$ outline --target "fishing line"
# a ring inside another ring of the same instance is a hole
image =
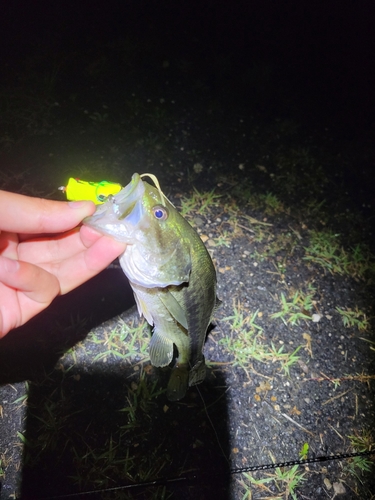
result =
[[[175,209],[175,207],[173,204],[162,191],[158,180],[156,176],[153,174],[147,173],[145,173],[140,175],[140,178],[147,177],[148,177],[154,182],[155,186],[159,193],[161,201],[162,206],[166,206],[165,200],[167,200]]]
[[[191,473],[176,477],[170,478],[163,478],[150,481],[101,489],[86,491],[78,493],[44,497],[37,497],[41,500],[54,500],[74,498],[85,496],[95,495],[107,492],[121,491],[169,485],[177,483],[200,481],[207,481],[207,479],[218,479],[224,476],[229,477],[236,474],[275,469],[280,468],[298,465],[304,465],[329,461],[347,459],[351,458],[369,456],[375,454],[375,450],[368,450],[362,452],[344,453],[334,454],[326,456],[320,456],[303,459],[274,463],[229,469],[226,473],[222,471],[218,473],[199,473],[201,474]],[[22,500],[22,497],[17,497],[16,500]]]
[[[194,473],[187,473],[181,476],[162,478],[149,481],[99,489],[85,491],[77,493],[39,497],[39,500],[53,500],[76,499],[84,496],[87,497],[112,492],[141,489],[185,483],[200,482],[211,480],[217,480],[230,477],[237,474],[269,470],[280,468],[305,465],[330,461],[347,459],[375,455],[375,449],[359,452],[345,453],[341,453],[319,456],[315,456],[310,458],[293,460],[281,462],[234,468],[230,468],[226,471],[204,473],[200,472]],[[196,385],[195,387],[202,400],[205,413],[212,428],[221,451],[228,464],[230,463],[220,442],[219,437],[208,411],[202,393]],[[23,500],[23,497],[16,497],[16,500]]]
[[[218,434],[215,427],[209,414],[203,397],[201,392],[198,387],[197,385],[196,387],[195,387],[203,403],[203,407],[206,415],[215,435],[216,440],[223,455],[223,456],[228,464],[229,466],[230,464],[229,460],[225,453],[220,441]]]

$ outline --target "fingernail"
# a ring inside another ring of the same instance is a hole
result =
[[[20,266],[19,262],[16,260],[3,257],[5,270],[10,273],[13,273],[18,271]]]
[[[72,208],[81,208],[86,205],[87,205],[88,201],[72,201],[67,204]]]

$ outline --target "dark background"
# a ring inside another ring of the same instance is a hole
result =
[[[273,74],[272,83],[275,96],[293,100],[301,116],[305,116],[306,120],[319,119],[324,123],[332,123],[343,132],[344,126],[349,128],[346,133],[360,136],[364,131],[373,130],[375,117],[374,74],[374,2],[310,2],[204,1],[183,1],[178,2],[166,1],[52,2],[24,1],[2,2],[1,29],[3,78],[7,68],[13,68],[27,56],[48,49],[51,53],[84,48],[103,47],[110,41],[131,36],[141,43],[146,40],[153,43],[160,56],[170,59],[177,58],[191,58],[213,87],[230,83],[236,91],[251,95],[252,89],[246,82],[250,71],[260,65],[268,65]],[[146,60],[137,63],[152,66],[152,61]],[[274,102],[275,107],[283,104]]]
[[[1,153],[1,165],[16,179],[4,188],[24,193],[62,199],[56,188],[72,175],[98,181],[104,178],[126,184],[133,172],[150,170],[180,194],[195,161],[206,160],[204,172],[194,183],[201,189],[211,189],[219,184],[219,162],[212,152],[219,151],[222,171],[231,182],[232,173],[239,185],[260,192],[275,192],[272,174],[280,177],[286,172],[267,156],[280,147],[275,121],[299,125],[291,141],[312,147],[307,156],[317,156],[328,180],[318,201],[325,198],[334,228],[348,242],[346,214],[354,204],[366,214],[366,224],[358,223],[351,233],[369,242],[374,235],[369,229],[373,216],[375,108],[374,40],[375,12],[373,2],[293,1],[184,1],[76,2],[1,1],[0,17],[0,140],[8,133],[15,142]],[[222,458],[216,444],[221,441],[226,455],[242,417],[252,419],[257,411],[249,406],[257,381],[253,372],[250,384],[241,371],[229,367],[226,377],[218,376],[215,382],[220,393],[220,407],[213,406],[220,439],[213,435],[205,405],[194,400],[195,390],[163,419],[163,399],[158,400],[139,426],[151,425],[150,436],[154,439],[155,414],[164,422],[159,433],[168,435],[168,451],[177,465],[176,477],[183,467],[181,435],[188,441],[198,431],[209,436],[208,453],[192,464],[192,470],[205,462],[209,472],[217,466],[211,456]],[[10,384],[26,379],[35,368],[40,369],[40,358],[50,358],[44,365],[50,369],[63,349],[54,342],[61,334],[50,329],[50,314],[61,313],[68,324],[73,301],[85,318],[93,308],[94,324],[124,311],[129,301],[112,288],[114,277],[98,285],[100,278],[88,285],[90,295],[82,289],[54,303],[54,309],[1,340],[3,367],[9,363],[3,381],[14,399]],[[38,412],[52,393],[57,408],[65,402],[56,395],[56,387],[66,389],[73,398],[73,408],[85,407],[89,414],[99,414],[94,441],[108,436],[106,405],[118,409],[129,389],[123,373],[89,373],[81,393],[55,371],[51,379],[30,386],[29,401],[31,411]],[[271,290],[275,296],[285,283],[266,281],[276,274],[272,262],[266,258],[248,287],[237,285],[254,271],[250,258],[239,265],[243,249],[253,249],[247,238],[231,247],[225,250],[220,262],[233,268],[232,278],[221,278],[222,317],[230,314],[234,295],[250,301],[254,312]],[[291,265],[287,281],[321,279],[321,307],[372,302],[371,296],[356,278],[341,285],[350,298],[341,298],[338,277],[305,269],[299,275]],[[285,176],[285,191],[279,181],[276,194],[286,206],[314,190],[322,177],[310,175],[303,161],[290,162],[291,177]],[[345,374],[347,367],[330,349],[340,341],[318,329],[317,360],[307,360],[334,377]],[[320,430],[328,428],[326,415],[320,420],[313,415],[330,395],[319,385],[313,410],[306,406],[304,418],[316,431],[315,454],[327,453],[316,445]],[[43,467],[24,469],[23,495],[31,494],[45,471],[52,474],[55,457],[43,456]],[[299,214],[298,209],[288,213],[288,222],[272,219],[274,233],[291,224],[321,227],[311,214]],[[155,103],[161,97],[179,104],[174,118],[164,119],[157,105],[146,122],[148,97]],[[326,412],[334,419],[338,413],[348,436],[353,408],[345,403]],[[266,463],[261,442],[255,435],[243,459]],[[287,433],[284,441],[294,450],[281,450],[282,459],[296,459],[305,436],[292,440]],[[26,421],[26,435],[38,441],[41,432],[39,420],[29,411]],[[97,123],[83,114],[86,109],[104,114],[102,103],[108,105],[109,120],[96,128]],[[362,348],[352,372],[367,371],[368,352]],[[270,418],[264,427],[265,439],[282,437]],[[339,440],[332,432],[328,453],[350,449]],[[210,383],[201,387],[207,406],[216,402]],[[172,128],[171,137],[156,155],[151,148],[155,134],[157,146]],[[33,182],[16,178],[17,172],[29,168]],[[80,154],[87,165],[86,177],[76,170]],[[292,401],[298,406],[309,393],[295,391]],[[317,499],[321,477],[307,487]],[[41,340],[31,352],[29,330]],[[82,339],[73,328],[67,347]],[[285,377],[274,377],[275,387],[284,389]],[[48,476],[47,495],[54,491],[54,476]],[[116,166],[109,153],[112,142],[117,148]],[[149,139],[149,148],[135,145],[143,136]],[[242,157],[248,161],[244,174],[237,169]],[[69,494],[71,485],[65,483],[63,470],[58,479]],[[99,316],[104,294],[108,294],[104,316]],[[136,93],[140,104],[127,105],[132,93]],[[291,329],[286,338],[291,344],[298,337]],[[266,216],[247,207],[249,214],[260,219]],[[180,188],[176,183],[182,169],[186,173]],[[256,143],[258,130],[263,128],[261,146]],[[79,429],[82,422],[73,420],[71,429]],[[333,334],[344,328],[337,320]],[[289,183],[301,174],[301,184]],[[56,434],[63,443],[66,431]],[[366,417],[372,418],[367,399]],[[258,161],[270,174],[258,170]],[[357,337],[345,333],[345,342]],[[145,454],[154,449],[145,442]],[[22,426],[11,423],[12,433]],[[269,376],[276,365],[268,364]],[[185,154],[188,149],[204,153]],[[274,336],[273,323],[268,330]]]
[[[166,1],[53,2],[33,1],[2,2],[0,26],[2,82],[6,85],[14,85],[28,73],[24,60],[40,58],[39,70],[55,72],[60,106],[72,91],[89,88],[91,82],[80,71],[85,65],[102,73],[94,85],[99,93],[101,84],[107,100],[111,94],[114,105],[120,104],[133,82],[155,88],[166,78],[173,91],[178,86],[192,104],[196,94],[194,83],[198,78],[206,88],[205,98],[194,103],[196,107],[204,107],[208,96],[221,106],[226,106],[229,113],[238,108],[245,114],[259,114],[259,120],[270,121],[276,117],[297,120],[309,132],[323,136],[336,145],[336,149],[356,156],[355,150],[366,150],[357,167],[349,173],[351,183],[362,180],[369,197],[373,184],[375,112],[375,71],[373,62],[375,50],[375,10],[373,2],[301,1],[272,2],[268,1],[183,1],[178,2]],[[127,60],[116,58],[116,46],[123,42],[127,48]],[[168,70],[161,72],[163,61],[168,61]]]

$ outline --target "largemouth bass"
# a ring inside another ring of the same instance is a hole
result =
[[[188,386],[199,384],[204,380],[206,371],[204,356],[202,352],[207,330],[210,324],[217,300],[216,295],[216,274],[212,260],[205,246],[197,233],[162,193],[155,175],[147,174],[140,175],[135,173],[130,183],[118,193],[99,206],[94,214],[84,220],[84,224],[127,244],[126,251],[119,257],[120,264],[133,290],[139,314],[144,316],[153,329],[149,347],[149,353],[152,366],[163,367],[174,363],[167,388],[167,396],[169,400],[178,400],[184,397]],[[157,188],[142,180],[145,175],[152,178]]]

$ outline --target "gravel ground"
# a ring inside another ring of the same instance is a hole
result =
[[[373,456],[250,472],[233,470],[259,465],[374,449],[374,253],[373,200],[374,129],[369,116],[362,113],[361,101],[347,102],[344,91],[333,99],[333,82],[319,95],[319,75],[311,82],[306,69],[314,59],[310,51],[301,72],[294,73],[287,57],[269,61],[266,51],[267,22],[258,26],[250,41],[262,48],[255,60],[253,47],[247,72],[240,48],[247,48],[250,39],[223,29],[225,8],[219,6],[216,20],[209,20],[209,1],[196,21],[193,8],[182,3],[186,18],[170,5],[157,17],[152,2],[141,21],[133,5],[125,37],[107,27],[108,15],[91,14],[95,23],[77,36],[80,18],[71,26],[72,44],[61,42],[50,32],[51,45],[41,43],[36,34],[31,49],[13,62],[8,54],[0,97],[3,120],[0,131],[1,189],[62,200],[59,189],[71,176],[91,181],[108,180],[127,184],[134,172],[156,174],[165,193],[201,235],[216,265],[220,301],[204,350],[209,372],[205,382],[189,390],[182,402],[170,403],[164,393],[169,372],[151,367],[147,352],[150,332],[137,313],[129,286],[117,262],[83,287],[55,300],[49,309],[0,341],[0,499],[80,498],[283,499],[371,499],[375,490]],[[281,40],[289,48],[281,29],[272,40],[273,48]],[[164,20],[173,15],[174,27],[164,32]],[[220,35],[233,37],[228,47]],[[297,48],[291,62],[301,62]],[[236,11],[228,10],[229,22]],[[238,29],[247,23],[236,20]]]

